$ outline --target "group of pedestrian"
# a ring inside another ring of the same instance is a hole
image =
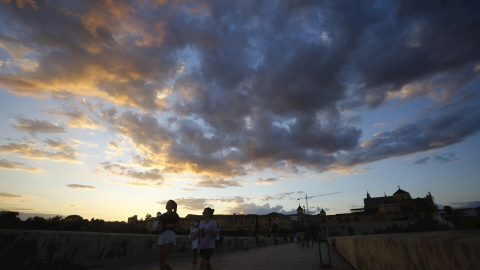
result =
[[[195,265],[197,261],[198,248],[200,251],[200,256],[201,260],[200,265],[200,269],[212,269],[210,262],[210,259],[214,252],[218,231],[216,222],[212,220],[214,209],[207,207],[202,211],[203,219],[201,222],[195,222],[194,228],[192,227],[188,241],[188,243],[192,243],[193,254],[194,258],[192,262]],[[175,229],[178,229],[182,227],[177,211],[177,205],[175,201],[169,200],[166,205],[167,212],[161,215],[157,224],[157,228],[161,233],[157,243],[159,252],[160,270],[168,269],[167,270],[173,269],[167,264],[167,259],[176,243],[175,238]]]
[[[311,245],[313,248],[315,241],[315,237],[311,237],[311,235],[308,231],[306,232],[296,232],[295,236],[293,236],[294,242],[303,247],[304,246],[310,247]]]

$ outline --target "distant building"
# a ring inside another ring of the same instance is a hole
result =
[[[295,214],[289,215],[289,216],[292,221],[292,230],[297,231],[302,231],[306,229],[314,227],[319,225],[319,217],[323,217],[326,216],[326,213],[322,208],[319,214],[315,215],[306,214],[306,212],[304,208],[303,208],[299,205],[297,209],[297,213]]]
[[[299,206],[296,215],[290,215],[294,223],[293,230],[310,230],[319,231],[320,236],[326,237],[333,236],[369,234],[392,227],[405,228],[419,221],[428,218],[442,222],[442,220],[437,213],[438,210],[434,203],[432,195],[428,193],[425,198],[418,198],[412,199],[409,193],[399,188],[392,196],[372,197],[367,191],[367,195],[364,199],[364,208],[351,209],[351,213],[329,215],[322,209],[320,213],[316,215],[306,215],[304,209]]]
[[[138,223],[138,220],[137,215],[135,215],[133,216],[128,218],[128,222],[126,223],[130,224],[134,224],[133,225]]]
[[[480,229],[480,216],[479,218],[480,206],[474,209],[470,208],[462,209],[453,209],[449,206],[445,206],[443,210],[439,211],[439,214],[444,221],[450,229],[454,230],[475,229]]]
[[[283,232],[292,230],[293,221],[289,216],[274,212],[266,215],[261,215],[258,217],[259,223],[259,232],[266,235],[277,234]]]
[[[197,215],[189,214],[184,218],[182,220],[184,229],[186,229],[190,230],[191,227],[193,227],[195,222],[197,221],[199,222],[203,220],[203,216],[201,215]]]
[[[244,234],[249,236],[253,236],[258,233],[260,234],[267,235],[284,231],[290,231],[292,227],[292,220],[289,216],[278,213],[271,213],[266,215],[246,214],[220,215],[213,215],[212,219],[216,222],[223,232],[235,232],[238,234]],[[199,215],[188,214],[183,220],[184,228],[190,228],[197,221],[201,221],[203,218]]]
[[[276,212],[265,215],[248,214],[214,215],[212,218],[222,230],[225,233],[231,232],[235,235],[255,236],[257,234],[268,235],[304,231],[318,231],[321,236],[325,237],[334,236],[368,234],[373,233],[393,227],[405,228],[413,224],[426,219],[434,220],[441,224],[446,224],[444,216],[449,218],[451,227],[458,227],[458,214],[453,215],[451,211],[442,215],[438,211],[430,192],[423,198],[412,198],[409,192],[403,191],[399,186],[397,191],[391,196],[373,197],[367,192],[363,208],[351,209],[351,213],[328,215],[323,208],[317,215],[306,214],[306,210],[299,205],[296,214],[284,215]],[[204,219],[201,215],[188,214],[185,218],[180,218],[184,229],[189,230],[195,222]],[[157,216],[145,219],[147,231],[155,231]],[[476,211],[471,209],[462,213],[463,216],[468,216],[468,220],[474,219],[478,220]],[[128,224],[138,224],[137,215],[128,218]]]
[[[377,214],[399,214],[404,217],[409,218],[413,216],[418,217],[418,215],[430,215],[438,211],[438,210],[433,201],[433,198],[429,192],[425,198],[412,199],[409,193],[399,188],[392,196],[389,196],[371,198],[369,193],[367,191],[367,198],[364,199],[364,213],[368,215]]]
[[[221,228],[223,232],[230,231],[243,232],[248,235],[252,237],[256,229],[258,216],[254,214],[235,214],[231,215],[215,215],[214,218],[217,223],[217,225]]]
[[[351,213],[349,216],[351,221],[347,224],[349,234],[366,234],[385,229],[395,226],[401,228],[405,228],[417,222],[428,218],[434,220],[438,217],[437,213],[438,209],[435,204],[432,196],[429,191],[424,198],[418,198],[412,199],[410,193],[403,190],[398,187],[398,190],[391,196],[384,195],[383,197],[371,197],[367,191],[367,196],[364,200],[364,209],[351,209]]]

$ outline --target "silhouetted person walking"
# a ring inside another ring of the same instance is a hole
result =
[[[157,244],[159,252],[160,266],[159,270],[165,270],[163,269],[171,270],[171,267],[167,263],[167,259],[176,243],[175,234],[174,228],[181,228],[180,218],[177,213],[177,205],[175,201],[169,200],[166,205],[167,212],[161,215],[158,222],[157,227],[162,232],[158,240]]]

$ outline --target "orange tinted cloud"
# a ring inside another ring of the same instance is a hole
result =
[[[60,151],[56,152],[47,151],[43,149],[29,145],[24,143],[20,144],[14,143],[9,144],[0,146],[0,153],[17,153],[22,157],[34,159],[47,159],[53,161],[62,162],[68,162],[79,163],[76,157],[77,151],[69,147],[66,147]]]

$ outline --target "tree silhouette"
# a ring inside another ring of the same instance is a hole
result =
[[[47,229],[47,221],[45,218],[36,216],[35,217],[31,217],[26,220],[23,227],[27,229],[33,229],[42,230]]]
[[[0,228],[9,229],[19,229],[21,224],[21,219],[17,216],[19,216],[19,212],[3,211],[0,214]]]

